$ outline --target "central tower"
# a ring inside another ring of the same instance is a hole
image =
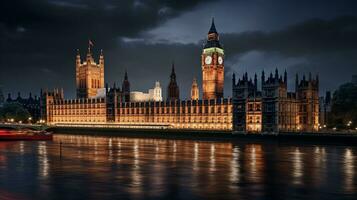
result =
[[[203,51],[201,56],[202,76],[203,82],[202,80],[203,88],[203,99],[212,99],[223,98],[224,78],[224,51],[220,43],[219,39],[219,35],[215,28],[214,19],[212,19],[211,27],[208,33],[207,41],[204,45]]]
[[[99,89],[104,88],[104,56],[102,50],[99,57],[99,62],[98,64],[94,61],[91,50],[91,46],[94,44],[90,41],[89,42],[88,50],[86,58],[83,62],[81,61],[80,54],[79,50],[77,50],[76,63],[76,80],[77,94],[77,98],[95,98],[98,94]]]

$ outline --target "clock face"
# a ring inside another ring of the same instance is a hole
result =
[[[207,56],[205,59],[205,63],[207,64],[211,64],[212,60],[212,57],[211,56]]]
[[[220,55],[218,58],[218,63],[221,64],[223,63],[223,59]]]

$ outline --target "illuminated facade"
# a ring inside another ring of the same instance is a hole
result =
[[[258,91],[257,75],[255,75],[254,80],[248,78],[248,73],[244,74],[242,78],[237,81],[233,74],[233,118],[234,130],[238,132],[297,132],[304,131],[311,132],[318,131],[319,116],[318,77],[313,80],[310,74],[309,80],[306,80],[305,75],[301,81],[296,76],[296,85],[295,92],[287,92],[287,73],[285,72],[282,78],[276,69],[274,77],[272,73],[266,80],[263,70],[261,78],[262,91]]]
[[[131,102],[138,102],[155,101],[161,101],[163,100],[162,95],[162,89],[159,81],[156,81],[155,86],[153,89],[149,89],[148,93],[138,92],[140,91],[134,91],[130,92],[130,98]]]
[[[99,90],[104,88],[104,58],[103,51],[101,51],[98,64],[94,61],[91,50],[92,43],[90,42],[88,49],[87,55],[85,61],[81,61],[79,50],[78,50],[76,58],[76,80],[77,94],[77,98],[85,99],[86,98],[95,98],[98,94]]]
[[[203,98],[199,99],[199,87],[195,79],[191,87],[190,100],[181,100],[179,88],[177,83],[174,63],[171,71],[166,100],[162,100],[161,88],[159,84],[147,94],[134,92],[130,92],[130,84],[127,72],[125,72],[124,79],[121,87],[104,85],[104,58],[102,52],[100,58],[99,65],[95,64],[89,48],[86,61],[82,64],[79,55],[77,55],[76,69],[77,85],[77,99],[65,100],[62,93],[57,90],[41,94],[41,112],[43,117],[49,125],[66,126],[86,126],[138,128],[205,130],[232,131],[244,133],[279,132],[317,131],[319,118],[318,77],[312,79],[311,74],[308,80],[304,77],[300,81],[297,76],[295,92],[287,92],[287,73],[280,77],[277,70],[266,79],[263,71],[261,78],[261,90],[258,90],[258,79],[256,74],[253,80],[248,78],[248,73],[244,74],[242,78],[237,81],[234,74],[232,87],[233,99],[223,99],[224,73],[224,53],[213,20],[201,57],[202,67],[202,82]]]
[[[212,19],[211,27],[208,33],[207,40],[204,46],[204,48],[201,56],[202,76],[203,99],[216,99],[223,98],[224,78],[224,51],[221,44],[219,40],[219,35],[215,27],[214,20]]]
[[[101,73],[104,68],[104,58],[101,52],[99,65],[96,65],[91,54],[91,49],[89,46],[86,62],[81,63],[79,53],[77,56],[76,68],[77,88],[77,99],[68,100],[63,98],[63,94],[57,90],[43,93],[41,100],[42,104],[42,115],[48,125],[67,126],[112,126],[130,128],[148,128],[171,129],[204,130],[211,130],[232,131],[232,99],[223,99],[223,72],[220,72],[221,77],[219,82],[216,77],[219,70],[224,70],[221,59],[222,54],[216,53],[213,46],[204,53],[211,56],[215,59],[214,63],[220,62],[222,64],[210,64],[202,69],[215,71],[214,92],[209,94],[209,98],[199,100],[199,87],[195,79],[193,83],[191,93],[191,100],[180,100],[180,93],[176,78],[175,66],[172,64],[169,84],[167,88],[167,99],[163,102],[162,95],[162,91],[159,82],[156,82],[154,89],[150,89],[148,93],[134,92],[130,92],[130,84],[127,73],[125,71],[124,80],[120,88],[114,84],[110,88],[107,83],[104,89],[103,87],[104,82],[104,71]],[[209,38],[214,37],[210,43],[219,38],[215,31]],[[98,79],[100,84],[96,85]],[[219,52],[224,52],[220,48]]]

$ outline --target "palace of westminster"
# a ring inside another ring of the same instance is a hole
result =
[[[167,99],[162,98],[160,82],[156,82],[155,88],[146,93],[131,91],[127,72],[125,72],[124,80],[121,86],[114,85],[110,87],[104,81],[104,56],[102,51],[100,54],[98,64],[93,57],[90,43],[86,57],[82,59],[78,50],[76,58],[76,85],[77,99],[64,99],[63,90],[43,91],[39,97],[40,116],[48,125],[63,126],[110,126],[128,128],[144,128],[231,131],[244,133],[249,132],[255,133],[264,132],[296,132],[305,131],[312,132],[318,130],[319,122],[319,78],[310,76],[300,78],[296,74],[295,91],[290,93],[287,89],[287,71],[280,75],[278,71],[269,74],[261,73],[261,88],[258,88],[258,78],[256,74],[250,79],[246,73],[239,79],[233,73],[232,98],[224,98],[223,92],[224,84],[224,50],[219,38],[213,19],[209,30],[207,40],[204,45],[201,57],[202,81],[202,98],[200,98],[200,87],[194,78],[191,90],[191,98],[187,100],[181,100],[179,86],[176,80],[175,68],[173,63],[169,84],[167,88]]]

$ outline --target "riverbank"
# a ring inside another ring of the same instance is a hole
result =
[[[52,127],[54,128],[47,129],[55,134],[69,134],[80,135],[103,136],[134,137],[132,138],[147,138],[170,139],[195,140],[218,141],[240,141],[263,142],[267,141],[293,143],[300,142],[316,144],[347,144],[345,145],[357,144],[357,133],[290,133],[268,134],[234,134],[230,131],[213,131],[181,130],[164,129],[160,130],[144,129],[129,129],[107,128],[96,128],[74,127]]]

